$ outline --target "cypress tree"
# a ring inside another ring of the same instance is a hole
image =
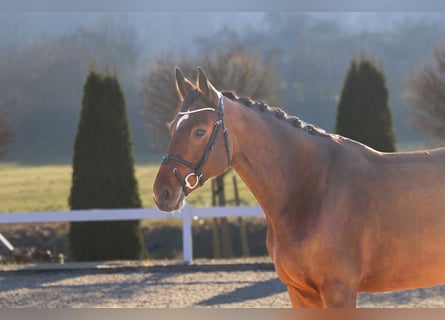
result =
[[[80,119],[74,145],[73,167],[71,192],[69,198],[69,205],[72,210],[90,209],[141,208],[141,203],[134,171],[134,162],[132,152],[132,145],[125,100],[116,76],[113,77],[107,74],[98,74],[93,70],[88,74],[85,84]],[[143,257],[144,245],[139,221],[108,221],[106,222],[75,222],[70,224],[69,243],[70,254],[75,261],[89,261],[127,259],[139,259]]]
[[[352,61],[344,82],[338,107],[335,132],[344,136],[360,142],[382,152],[393,152],[396,150],[395,145],[395,137],[392,126],[392,119],[390,109],[388,103],[388,92],[384,75],[382,71],[371,61],[363,58],[360,62]]]

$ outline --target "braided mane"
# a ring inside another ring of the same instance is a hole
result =
[[[261,101],[255,101],[249,98],[243,97],[239,97],[234,93],[230,91],[225,91],[221,93],[226,97],[234,101],[238,102],[247,107],[257,108],[259,111],[268,113],[275,116],[276,118],[281,119],[287,122],[293,126],[299,129],[303,130],[309,134],[313,135],[326,136],[331,136],[326,131],[322,129],[311,124],[309,124],[301,120],[296,116],[290,115],[280,108],[276,107],[273,108]]]

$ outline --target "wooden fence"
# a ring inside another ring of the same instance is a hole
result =
[[[99,221],[139,220],[152,219],[182,219],[183,256],[184,262],[188,263],[192,262],[193,258],[192,225],[192,220],[200,218],[235,217],[264,217],[264,214],[260,207],[256,206],[224,207],[215,207],[197,208],[187,205],[179,211],[174,213],[167,213],[154,209],[149,208],[145,209],[128,209],[84,210],[40,212],[0,213],[0,224],[46,223],[51,222]],[[13,247],[5,237],[0,232],[0,241],[12,251]]]

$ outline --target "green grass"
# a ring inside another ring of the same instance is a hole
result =
[[[72,169],[71,165],[25,166],[10,164],[0,164],[0,213],[9,212],[57,211],[68,210],[68,199],[71,186],[71,181]],[[143,203],[143,207],[155,207],[152,198],[152,186],[154,178],[158,169],[158,165],[136,165],[135,169],[139,187],[139,192]],[[187,202],[194,206],[211,206],[211,197],[210,180],[203,187],[195,191],[187,198]],[[243,205],[256,205],[254,197],[238,177],[238,184],[240,193],[240,197]],[[226,177],[226,195],[229,201],[233,198],[232,172]]]

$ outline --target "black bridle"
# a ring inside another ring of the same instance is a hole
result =
[[[207,145],[201,158],[197,165],[185,160],[167,153],[163,157],[162,164],[169,164],[182,187],[185,196],[189,195],[188,189],[193,190],[199,185],[202,186],[205,181],[202,171],[202,169],[207,161],[210,153],[213,149],[219,132],[221,128],[223,129],[222,133],[223,133],[225,143],[228,165],[230,166],[231,161],[230,159],[231,149],[228,138],[228,131],[224,122],[224,99],[223,95],[220,95],[219,100],[219,108],[217,109],[209,107],[205,108],[185,111],[177,113],[180,115],[189,115],[200,112],[207,111],[212,111],[217,113],[217,119],[214,125],[213,130]],[[176,167],[171,164],[171,160],[188,167],[194,171],[190,173],[184,178],[183,178]],[[192,184],[189,180],[191,177],[195,177],[196,181]]]

